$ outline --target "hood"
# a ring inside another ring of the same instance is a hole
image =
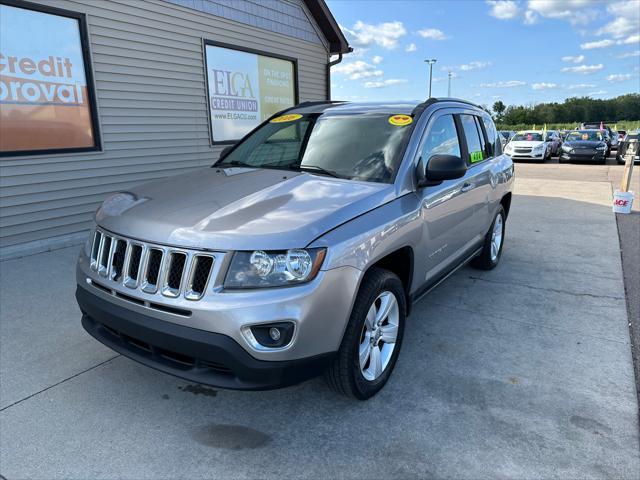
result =
[[[144,184],[130,191],[117,194],[106,200],[96,213],[96,221],[101,227],[120,235],[156,243],[192,248],[219,250],[248,250],[261,249],[280,250],[305,247],[319,236],[347,221],[395,198],[393,185],[339,179],[308,173],[269,169],[227,168],[205,168],[186,174]]]
[[[546,142],[540,141],[512,141],[508,143],[514,148],[522,148],[524,147],[529,148],[533,148],[540,145],[542,145]]]
[[[563,145],[574,149],[578,148],[587,148],[592,149],[598,146],[605,145],[604,141],[597,141],[599,140],[592,141],[578,140],[576,141],[566,141]]]

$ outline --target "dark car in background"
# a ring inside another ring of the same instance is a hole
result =
[[[566,137],[564,143],[561,148],[562,153],[559,158],[559,162],[584,161],[592,161],[603,164],[607,158],[608,148],[604,132],[600,130],[590,129],[571,131]]]
[[[561,153],[561,148],[563,141],[558,131],[552,130],[547,130],[547,141],[550,146],[550,156],[559,156]]]
[[[605,140],[607,144],[608,148],[607,153],[607,158],[612,150],[617,150],[618,146],[618,136],[617,132],[613,131],[605,122],[590,122],[588,123],[583,123],[581,128],[587,130],[593,129],[594,130],[600,130],[604,132]]]
[[[640,163],[640,153],[638,147],[640,140],[640,132],[636,131],[627,133],[624,138],[620,143],[617,152],[616,159],[619,164],[625,164],[625,155],[630,152],[630,145],[633,144],[635,149],[634,162],[636,164]],[[630,142],[633,140],[635,143]]]

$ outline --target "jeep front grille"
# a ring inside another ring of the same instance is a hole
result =
[[[96,230],[91,249],[90,268],[103,277],[117,284],[122,285],[133,291],[139,290],[147,294],[159,294],[171,298],[176,298],[181,296],[192,301],[200,300],[205,294],[213,273],[215,264],[215,254],[174,248],[141,242],[114,235],[100,230]]]

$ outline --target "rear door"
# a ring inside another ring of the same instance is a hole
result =
[[[496,145],[495,138],[492,138],[492,142],[488,142],[483,120],[479,115],[464,113],[457,116],[464,133],[467,152],[467,158],[468,169],[463,186],[463,190],[468,211],[468,217],[465,223],[465,230],[464,235],[471,241],[481,239],[488,230],[491,221],[490,202],[492,187],[491,159],[495,153]]]

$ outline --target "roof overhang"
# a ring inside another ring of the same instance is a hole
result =
[[[324,0],[303,0],[306,6],[314,18],[321,30],[323,34],[329,43],[329,53],[333,54],[348,53],[352,51],[352,49]]]

